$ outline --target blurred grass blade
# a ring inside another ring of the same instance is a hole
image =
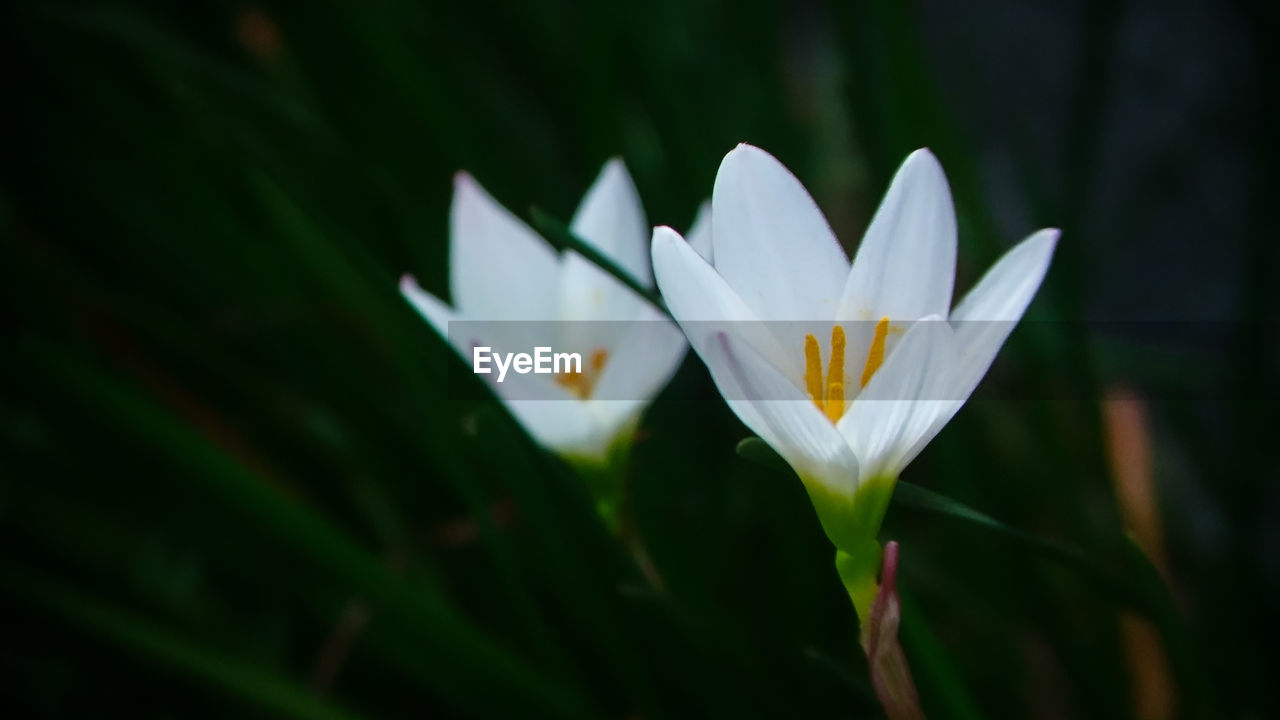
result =
[[[1187,631],[1185,621],[1174,606],[1168,587],[1145,553],[1127,536],[1117,539],[1121,563],[1118,569],[1099,563],[1079,549],[1045,539],[1011,527],[987,515],[941,495],[912,484],[899,481],[895,489],[893,504],[960,520],[989,530],[1012,540],[1036,554],[1054,560],[1079,573],[1115,602],[1129,608],[1151,620],[1158,629],[1171,660],[1187,707],[1201,712],[1212,705],[1197,652]]]
[[[310,694],[302,687],[279,676],[269,668],[241,661],[168,632],[138,617],[57,585],[8,572],[3,575],[3,584],[18,597],[26,600],[39,609],[65,618],[132,652],[148,657],[213,688],[220,689],[250,704],[283,716],[311,720],[357,720],[359,716],[328,701]]]
[[[1094,561],[1081,550],[1019,530],[943,495],[900,480],[896,484],[892,501],[892,505],[952,518],[992,531],[1043,557],[1050,558],[1078,572],[1126,604],[1139,605],[1138,610],[1147,611],[1137,602],[1140,595],[1113,570]]]
[[[121,431],[132,433],[152,450],[189,471],[188,478],[204,482],[204,490],[253,520],[270,535],[381,608],[417,645],[418,652],[435,660],[436,671],[422,678],[443,694],[456,696],[467,705],[499,702],[484,686],[495,684],[509,689],[532,707],[561,716],[576,705],[562,689],[479,632],[422,584],[408,584],[317,514],[286,496],[171,415],[114,382],[110,377],[71,358],[46,352],[37,364],[99,413],[114,418]]]
[[[963,720],[979,720],[983,717],[963,683],[950,652],[932,630],[908,591],[900,585],[899,590],[902,618],[899,633],[900,640],[908,654],[914,678],[918,683],[924,708],[931,716]]]
[[[1079,573],[1115,602],[1128,607],[1148,618],[1156,625],[1170,657],[1188,708],[1200,710],[1213,706],[1209,688],[1202,673],[1196,650],[1181,615],[1174,606],[1168,588],[1159,573],[1139,547],[1126,537],[1119,539],[1121,567],[1113,568],[1096,561],[1077,548],[1052,541],[1014,528],[990,516],[940,494],[900,480],[896,484],[892,501],[893,506],[951,518],[1003,536],[1035,554],[1052,560]],[[745,459],[767,468],[793,474],[783,459],[760,438],[750,437],[738,442],[737,453]],[[936,644],[918,627],[913,642],[920,646],[917,654],[930,657]]]
[[[526,521],[537,530],[530,538],[548,560],[546,570],[548,577],[574,614],[576,623],[609,651],[603,661],[613,666],[620,682],[626,683],[632,696],[646,716],[656,712],[658,702],[648,668],[638,658],[633,642],[627,638],[618,619],[616,584],[602,594],[595,580],[630,568],[634,574],[625,581],[632,582],[639,573],[625,561],[621,547],[606,531],[585,488],[577,476],[568,477],[567,467],[553,467],[550,457],[528,439],[509,415],[494,405],[486,405],[476,412],[477,433],[486,446],[506,448],[503,454],[493,457]],[[592,534],[591,547],[600,549],[596,558],[591,557],[569,532],[574,529]],[[559,478],[562,491],[558,504],[550,504],[547,489],[539,484]],[[570,504],[565,494],[570,494],[577,499]]]
[[[980,526],[1026,545],[1040,553],[1053,557],[1068,565],[1087,562],[1081,551],[1013,528],[983,513],[931,490],[899,480],[895,487],[893,502],[898,505],[921,511],[947,516]]]
[[[654,307],[668,317],[672,317],[656,289],[646,287],[635,278],[597,250],[594,246],[579,238],[565,225],[537,207],[532,207],[530,213],[534,225],[545,238],[555,247],[560,250],[568,249],[577,252],[648,301]]]
[[[1173,670],[1182,708],[1182,717],[1212,717],[1220,713],[1222,707],[1205,676],[1201,653],[1192,639],[1183,616],[1176,607],[1163,577],[1139,545],[1127,536],[1121,552],[1126,575],[1135,583],[1147,616],[1158,630],[1166,654]]]

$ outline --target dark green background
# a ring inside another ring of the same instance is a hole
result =
[[[647,414],[630,465],[632,512],[665,586],[651,588],[597,520],[578,478],[533,446],[499,408],[441,382],[454,358],[395,291],[402,271],[444,296],[451,174],[465,168],[518,215],[534,206],[566,219],[607,157],[625,158],[653,223],[687,226],[724,153],[743,140],[768,148],[803,180],[851,251],[897,164],[915,147],[930,146],[948,171],[960,217],[960,289],[1017,239],[1043,225],[1065,230],[1046,285],[973,400],[903,476],[1024,531],[1072,546],[1121,579],[1109,583],[1024,541],[895,501],[884,534],[902,542],[905,645],[930,717],[1131,717],[1132,665],[1120,644],[1119,611],[1137,606],[1160,626],[1182,714],[1199,717],[1274,717],[1274,608],[1278,599],[1276,321],[1274,14],[1242,5],[948,3],[412,2],[14,2],[0,11],[5,132],[0,187],[3,397],[0,412],[0,695],[9,717],[621,717],[876,716],[852,614],[834,571],[831,550],[796,479],[738,458],[733,447],[745,434],[692,358]],[[1129,584],[1152,591],[1124,541],[1105,461],[1098,400],[1121,381],[1149,402],[1172,594],[1134,602]]]

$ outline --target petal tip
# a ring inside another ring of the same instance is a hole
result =
[[[652,243],[656,244],[661,243],[671,243],[682,239],[679,233],[669,226],[666,225],[654,226],[652,237]]]
[[[591,187],[588,191],[588,196],[599,188],[612,188],[614,193],[623,188],[634,188],[634,182],[626,166],[625,162],[621,156],[615,156],[610,158],[605,162]]]
[[[1037,254],[1043,254],[1047,258],[1053,255],[1061,235],[1061,230],[1057,228],[1046,228],[1035,231],[1021,243],[1031,250],[1033,247]]]
[[[461,208],[494,203],[488,196],[486,192],[470,173],[460,170],[454,174],[453,183],[454,190],[452,203],[455,211]]]
[[[917,149],[908,155],[902,166],[903,171],[910,169],[917,172],[928,172],[935,173],[945,179],[945,175],[940,162],[937,157],[928,147]]]
[[[613,156],[606,161],[601,171],[601,175],[620,175],[629,177],[629,173],[626,167],[625,162],[621,156]]]
[[[938,160],[929,147],[922,147],[915,150],[909,154],[907,159],[910,160],[913,158]]]
[[[466,170],[458,170],[453,177],[454,190],[471,189],[477,184],[472,176]]]
[[[746,161],[750,158],[764,158],[773,159],[773,156],[761,148],[745,142],[741,142],[728,152],[722,162],[722,166],[736,160]]]
[[[415,276],[408,272],[401,274],[398,285],[401,292],[406,292],[413,289],[418,289],[418,285]]]

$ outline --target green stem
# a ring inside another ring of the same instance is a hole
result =
[[[837,570],[853,604],[863,633],[867,631],[871,608],[880,586],[877,580],[880,569],[882,550],[878,541],[871,539],[850,553],[844,549],[837,550],[835,561]]]
[[[870,610],[879,586],[877,581],[882,554],[877,538],[884,515],[893,494],[896,478],[888,476],[876,476],[864,480],[852,496],[832,490],[832,484],[814,478],[802,479],[824,531],[837,550],[835,561],[837,570],[856,610],[860,623],[865,627]],[[740,443],[739,453],[751,448]]]
[[[624,433],[612,446],[603,460],[571,460],[577,472],[583,479],[595,503],[597,513],[610,532],[623,543],[635,564],[653,588],[661,590],[664,585],[637,531],[629,497],[628,471],[631,442],[631,433]]]

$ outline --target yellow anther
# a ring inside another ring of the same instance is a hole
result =
[[[846,337],[842,326],[835,325],[832,331],[831,356],[826,381],[825,413],[830,421],[834,424],[839,420],[844,411],[844,370]]]
[[[844,411],[844,398],[843,383],[837,382],[828,382],[827,395],[825,402],[825,413],[828,419],[834,424],[838,422],[842,416]]]
[[[586,368],[581,372],[561,372],[554,376],[555,382],[580,399],[587,399],[591,394],[596,383],[599,379],[608,358],[608,351],[602,348],[594,349],[588,359]]]
[[[889,331],[889,319],[886,315],[877,322],[860,383],[864,389],[884,361],[886,339]]]
[[[591,383],[588,381],[585,373],[570,372],[568,373],[562,373],[555,376],[555,381],[574,395],[580,399],[584,399],[589,396],[591,389]]]
[[[589,366],[592,373],[596,374],[600,373],[603,369],[608,357],[608,352],[602,348],[597,348],[591,354],[589,362]]]
[[[820,349],[817,339],[811,334],[807,334],[805,338],[804,352],[805,356],[805,371],[804,380],[808,393],[819,410],[824,411],[824,398],[823,379],[820,354]]]
[[[834,424],[838,421],[843,414],[845,405],[844,388],[844,363],[846,338],[842,327],[836,324],[832,331],[831,355],[825,382],[822,370],[820,347],[814,335],[808,333],[805,338],[805,386],[816,407]]]

